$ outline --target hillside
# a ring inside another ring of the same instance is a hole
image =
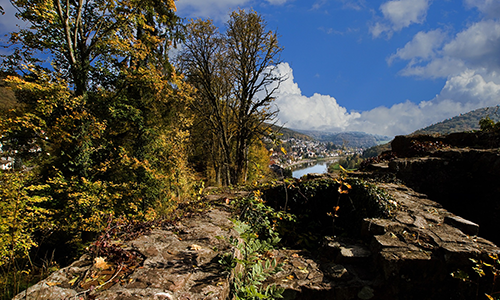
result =
[[[363,151],[363,153],[362,157],[365,158],[375,157],[386,151],[390,151],[391,149],[391,145],[389,142],[387,143],[371,147]]]
[[[302,133],[295,131],[291,129],[274,125],[271,125],[271,130],[272,128],[273,132],[281,134],[280,139],[285,140],[292,138],[293,138],[306,141],[314,140],[313,139],[312,137]]]
[[[479,122],[483,117],[489,116],[492,120],[496,122],[500,121],[500,112],[499,107],[488,107],[475,110],[443,121],[415,131],[412,135],[421,134],[447,134],[459,132],[463,132],[475,130],[479,130]]]
[[[390,139],[390,137],[377,135],[373,135],[361,132],[346,132],[334,133],[330,132],[318,131],[298,130],[298,131],[308,135],[320,141],[327,142],[332,142],[337,145],[342,146],[358,148],[367,148],[388,142]]]

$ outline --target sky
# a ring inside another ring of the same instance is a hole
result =
[[[279,86],[275,103],[279,110],[278,123],[294,129],[324,130],[333,132],[356,131],[392,136],[409,133],[442,120],[479,108],[500,105],[500,0],[494,0],[312,0],[176,0],[177,14],[188,21],[194,18],[213,19],[216,25],[223,31],[230,12],[236,9],[254,9],[265,19],[269,30],[277,31],[283,51],[277,70],[288,79]],[[7,0],[0,0],[6,14],[0,17],[0,33],[12,31],[15,23],[14,13]]]

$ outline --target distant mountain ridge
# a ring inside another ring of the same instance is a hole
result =
[[[310,130],[295,130],[312,137],[320,141],[327,142],[332,142],[339,146],[343,146],[357,148],[367,148],[388,142],[392,139],[388,136],[376,135],[369,134],[362,132],[339,132],[335,133],[331,132]]]
[[[306,141],[315,140],[312,137],[294,130],[287,128],[275,125],[271,125],[271,130],[276,133],[280,134],[280,139],[285,140],[292,138],[293,138]]]
[[[418,130],[412,133],[411,135],[422,134],[448,134],[458,132],[470,131],[475,130],[479,130],[479,121],[483,118],[489,116],[489,118],[496,122],[500,121],[500,106],[490,107],[477,109],[467,113],[459,115],[443,121]]]

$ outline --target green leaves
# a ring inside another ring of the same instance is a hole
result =
[[[252,195],[240,201],[239,207],[242,211],[238,220],[233,220],[234,228],[240,235],[244,242],[239,242],[238,239],[230,237],[228,241],[240,251],[241,257],[237,258],[229,254],[224,255],[219,261],[222,265],[236,269],[236,264],[241,265],[240,272],[234,277],[232,292],[235,299],[243,299],[247,300],[252,299],[275,299],[282,298],[284,289],[276,287],[274,284],[265,284],[265,281],[271,276],[282,270],[281,265],[270,255],[276,245],[280,242],[280,238],[278,234],[275,230],[276,223],[271,221],[285,218],[289,220],[295,219],[292,215],[281,212],[276,212],[271,208],[266,205],[260,197],[263,194],[259,191],[254,191]]]

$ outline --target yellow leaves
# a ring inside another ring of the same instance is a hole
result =
[[[334,206],[333,211],[335,217],[338,217],[337,213],[340,208],[339,206]]]
[[[167,4],[170,9],[175,12],[177,11],[177,10],[174,0],[167,0]]]
[[[343,179],[342,178],[340,179],[335,179],[335,182],[339,184],[338,191],[341,194],[348,194],[350,189],[352,189],[352,186],[347,182]]]
[[[286,155],[287,155],[287,151],[283,148],[285,147],[281,147],[281,152]]]
[[[56,282],[45,282],[48,286],[52,287],[53,286],[59,285],[62,283]]]
[[[253,193],[255,198],[259,198],[263,195],[262,191],[258,190],[257,190],[253,191]]]
[[[79,278],[79,276],[76,276],[73,278],[69,281],[68,280],[68,284],[73,285],[74,285]]]
[[[48,214],[47,210],[39,205],[49,200],[49,197],[40,197],[36,195],[32,195],[28,184],[32,179],[29,172],[22,172],[0,172],[0,267],[7,262],[7,258],[14,257],[23,259],[26,258],[31,248],[37,245],[32,237],[32,233],[36,230],[44,230],[52,225],[48,221]],[[41,190],[45,187],[32,185],[31,188]]]
[[[106,270],[112,267],[112,265],[108,264],[105,259],[106,258],[100,257],[96,257],[94,260],[94,267],[101,270]]]

